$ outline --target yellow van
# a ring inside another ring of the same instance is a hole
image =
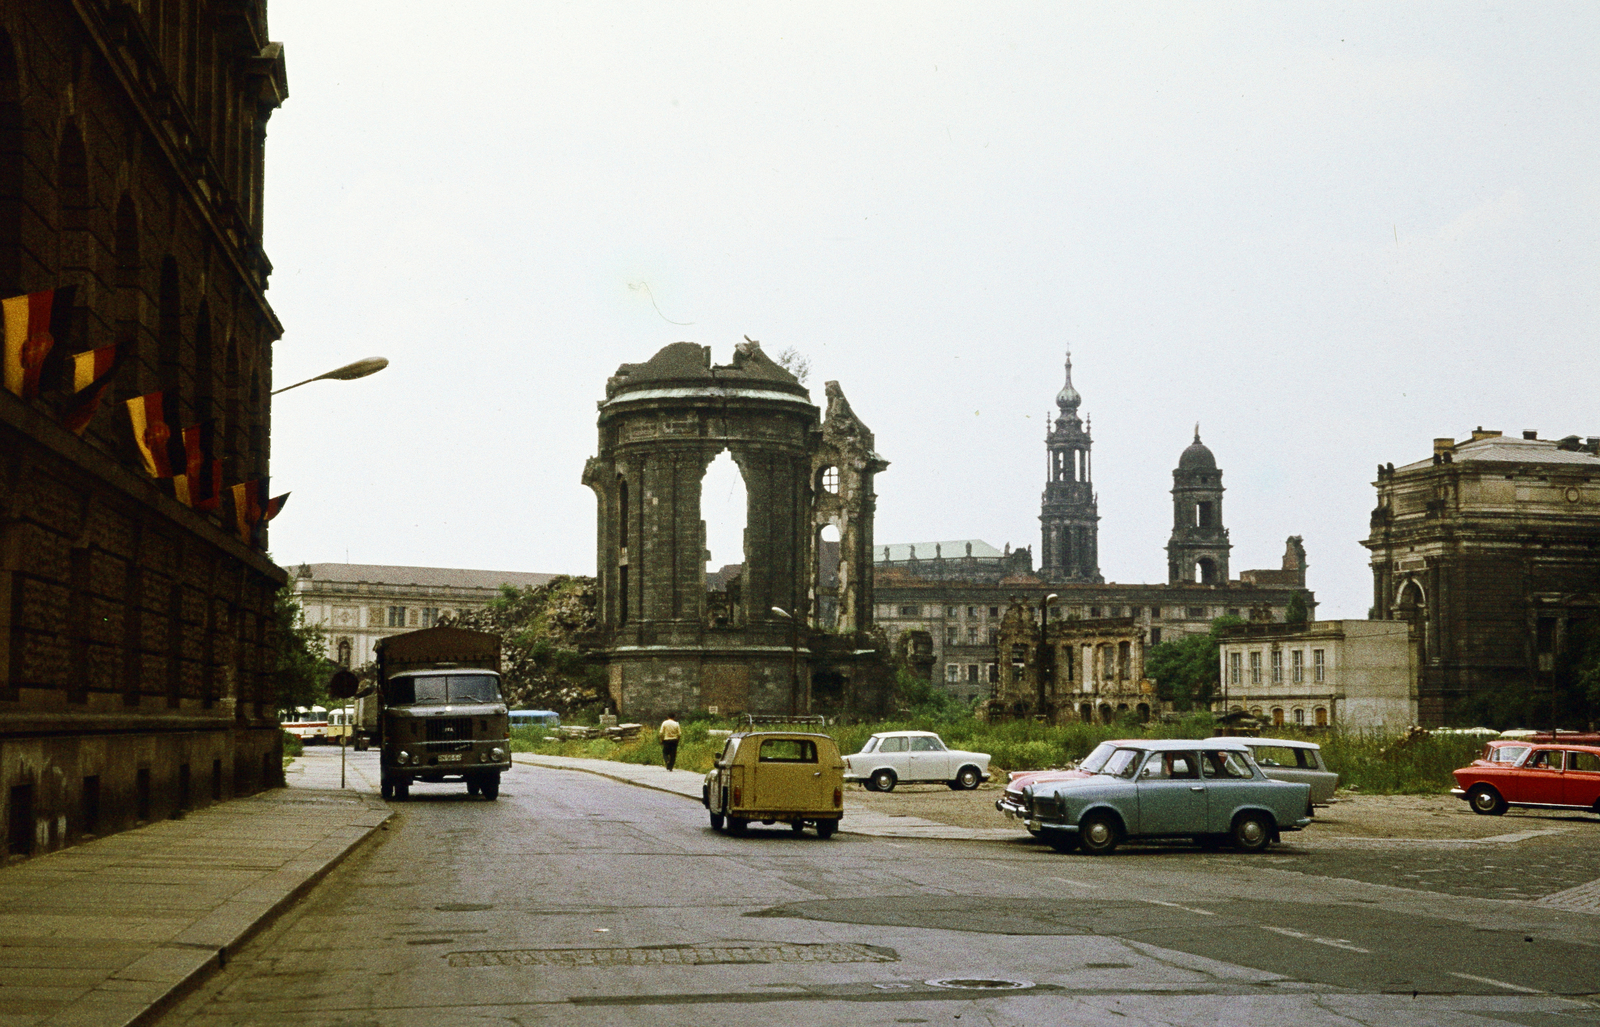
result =
[[[834,740],[827,735],[796,732],[766,731],[731,735],[713,769],[707,774],[703,790],[703,803],[709,812],[711,828],[739,835],[754,820],[764,824],[787,823],[798,834],[810,822],[822,839],[833,835],[842,817],[843,763]]]

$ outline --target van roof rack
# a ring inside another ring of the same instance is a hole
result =
[[[745,719],[747,726],[754,727],[758,725],[773,726],[789,725],[826,726],[828,720],[822,715],[790,715],[768,714],[746,714]]]

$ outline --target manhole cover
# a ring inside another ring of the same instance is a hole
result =
[[[980,979],[955,978],[951,979],[927,979],[926,984],[940,988],[993,991],[1026,989],[1035,987],[1034,982],[1022,980],[1006,979]]]

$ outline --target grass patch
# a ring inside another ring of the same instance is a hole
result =
[[[1003,779],[1005,771],[1055,768],[1080,759],[1101,741],[1119,738],[1204,738],[1214,733],[1210,714],[1200,713],[1176,723],[1094,725],[1079,723],[1056,726],[1021,720],[990,724],[970,716],[913,718],[824,728],[845,754],[857,752],[871,733],[894,730],[936,730],[951,748],[989,753],[996,779]],[[1457,735],[1429,735],[1399,747],[1395,736],[1336,731],[1304,732],[1286,726],[1275,730],[1274,737],[1297,738],[1320,743],[1327,766],[1341,775],[1341,786],[1372,794],[1425,794],[1446,791],[1455,784],[1450,772],[1473,761],[1482,751],[1482,739]],[[660,765],[660,743],[648,727],[638,738],[622,743],[606,740],[546,740],[549,732],[538,728],[513,729],[512,751]],[[724,738],[709,736],[711,730],[739,730],[742,725],[731,719],[701,719],[684,722],[676,766],[699,773],[710,769],[724,745]]]

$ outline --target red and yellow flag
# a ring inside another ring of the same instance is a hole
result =
[[[72,431],[80,435],[90,422],[122,361],[125,351],[124,347],[115,344],[76,354],[71,359],[72,393],[63,404],[61,412],[61,424]]]
[[[247,544],[260,541],[260,528],[277,515],[286,503],[289,492],[266,501],[269,490],[269,477],[264,477],[235,485],[230,488],[234,509],[235,526],[240,539]]]
[[[57,342],[65,337],[75,287],[69,286],[0,300],[0,325],[3,329],[3,357],[4,383],[7,390],[24,399],[32,399],[38,396],[42,379]]]
[[[207,422],[183,429],[182,440],[185,453],[184,472],[173,477],[174,495],[179,501],[198,510],[213,510],[220,502],[221,461],[214,458],[214,422]]]
[[[180,434],[174,431],[170,425],[176,420],[168,414],[177,412],[161,392],[155,392],[126,401],[134,438],[147,470],[155,478],[171,478],[187,467],[187,457]]]

